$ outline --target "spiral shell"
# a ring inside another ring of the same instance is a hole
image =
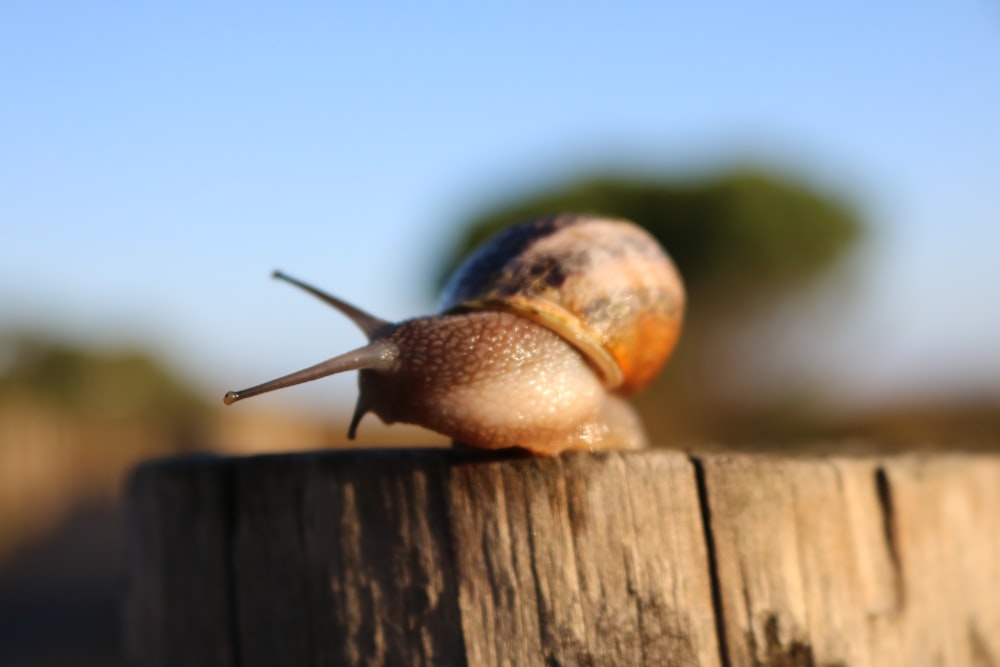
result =
[[[591,363],[608,389],[627,396],[641,389],[652,380],[675,348],[682,326],[685,297],[683,283],[671,259],[650,234],[632,222],[594,216],[562,215],[533,220],[507,229],[474,252],[453,274],[442,295],[441,308],[446,311],[501,309],[514,312],[559,333],[581,351]]]

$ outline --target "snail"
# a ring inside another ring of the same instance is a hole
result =
[[[363,415],[373,411],[384,423],[415,423],[447,436],[465,447],[491,449],[520,448],[535,454],[554,455],[562,451],[643,447],[646,443],[643,426],[626,398],[648,385],[671,354],[680,336],[685,300],[683,283],[671,259],[648,232],[628,221],[581,215],[560,215],[532,220],[504,230],[473,253],[451,276],[442,294],[440,313],[390,324],[318,289],[277,271],[274,276],[308,291],[349,317],[368,337],[367,345],[302,370],[244,390],[226,392],[226,405],[262,393],[346,371],[359,370],[359,395],[347,436],[353,439]]]

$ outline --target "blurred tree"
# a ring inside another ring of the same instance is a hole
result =
[[[21,332],[8,332],[0,337],[0,402],[25,401],[66,414],[84,418],[138,422],[175,431],[179,436],[186,433],[201,415],[202,403],[195,393],[183,384],[158,362],[144,352],[126,349],[104,352],[53,341],[44,337]]]
[[[561,212],[595,213],[630,219],[646,227],[667,248],[685,279],[689,297],[684,338],[665,375],[639,400],[655,438],[686,436],[732,436],[725,424],[733,424],[735,412],[724,413],[719,381],[728,372],[740,372],[734,368],[719,368],[725,350],[752,321],[829,269],[860,237],[864,226],[847,204],[805,185],[765,171],[745,169],[698,181],[600,177],[496,207],[467,222],[438,279],[439,285],[469,251],[506,226],[531,217]],[[748,434],[744,424],[739,433]]]

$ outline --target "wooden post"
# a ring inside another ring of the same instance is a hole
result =
[[[240,458],[203,458],[149,463],[135,471],[128,488],[125,644],[128,665],[705,665],[722,667],[772,665],[1000,665],[1000,457],[985,456],[790,459],[763,455],[690,455],[660,450],[566,455],[556,458],[471,461],[442,450],[370,450]]]

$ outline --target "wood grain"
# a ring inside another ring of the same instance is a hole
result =
[[[237,665],[233,635],[234,625],[232,616],[228,519],[229,502],[225,469],[213,459],[188,459],[162,462],[141,467],[132,475],[127,489],[126,548],[127,575],[123,595],[123,650],[127,664],[162,666],[189,664]]]
[[[444,450],[361,450],[258,457],[153,462],[137,469],[129,484],[125,649],[128,664],[311,665],[914,665],[1000,665],[1000,458],[988,456],[786,458],[769,455],[686,454],[661,450],[473,461]]]
[[[713,542],[730,665],[893,665],[997,665],[1000,654],[1000,459],[984,456],[937,456],[927,459],[784,459],[722,456],[704,460]]]
[[[462,625],[471,665],[521,664],[600,665],[717,665],[719,656],[711,607],[711,592],[694,477],[686,456],[660,452],[652,456],[601,454],[453,466],[447,502],[455,547]]]

